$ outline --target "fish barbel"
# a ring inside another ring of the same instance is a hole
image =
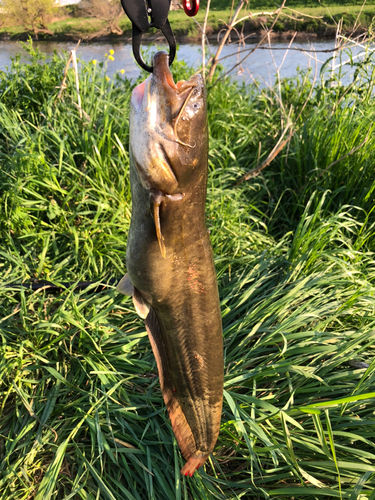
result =
[[[223,344],[220,305],[213,256],[205,219],[208,143],[205,88],[200,75],[175,84],[168,66],[168,53],[159,51],[154,57],[152,74],[133,90],[131,100],[130,123],[130,176],[132,199],[132,214],[126,254],[127,273],[117,287],[120,292],[133,295],[133,300],[137,313],[144,319],[158,369],[163,398],[168,410],[174,433],[186,462],[180,473],[190,475],[205,462],[216,443],[220,426],[223,392]]]

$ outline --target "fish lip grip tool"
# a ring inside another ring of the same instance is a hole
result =
[[[171,65],[176,55],[176,41],[172,30],[168,20],[168,15],[170,7],[170,0],[121,0],[124,10],[132,23],[132,44],[134,57],[140,66],[149,73],[153,73],[153,67],[146,64],[143,60],[140,52],[140,48],[143,34],[151,28],[156,28],[161,30],[165,37],[169,45],[169,65]]]
[[[121,0],[123,8],[132,23],[132,46],[135,59],[140,66],[149,73],[153,73],[153,67],[145,63],[141,56],[140,49],[143,34],[151,28],[156,28],[161,30],[169,45],[169,65],[171,65],[176,55],[176,40],[169,22],[168,17],[171,0]],[[199,7],[199,0],[183,0],[183,7],[185,12],[190,18],[197,14]]]

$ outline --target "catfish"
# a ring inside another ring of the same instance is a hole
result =
[[[208,140],[206,94],[203,79],[198,75],[175,84],[169,69],[168,54],[162,51],[155,54],[153,60],[153,73],[132,91],[129,122],[130,142],[129,152],[132,211],[126,254],[127,273],[118,284],[117,291],[132,296],[136,311],[144,320],[157,365],[162,394],[169,414],[174,434],[183,455],[187,462],[181,470],[182,474],[192,476],[195,470],[203,465],[215,446],[220,428],[223,393],[223,336],[218,288],[212,249],[206,224],[205,209],[208,168]]]

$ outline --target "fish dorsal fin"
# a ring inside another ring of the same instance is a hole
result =
[[[134,292],[134,288],[132,284],[128,275],[129,274],[125,274],[121,279],[117,285],[116,287],[116,291],[125,295],[127,295],[132,296]]]
[[[150,306],[145,300],[137,289],[134,287],[133,299],[133,303],[137,313],[142,319],[145,319],[148,315],[150,310]]]

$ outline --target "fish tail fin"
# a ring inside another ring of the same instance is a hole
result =
[[[149,338],[156,361],[158,369],[163,398],[167,407],[172,426],[173,431],[184,458],[189,461],[182,470],[187,469],[189,474],[193,466],[192,459],[197,461],[199,455],[199,463],[203,464],[208,455],[199,452],[196,448],[195,439],[177,398],[174,394],[174,387],[172,379],[170,366],[158,319],[153,309],[150,307],[150,311],[145,321],[145,323]]]
[[[181,470],[181,474],[187,476],[193,476],[194,472],[204,464],[209,455],[207,454],[205,455],[199,452],[189,458],[187,462]]]

